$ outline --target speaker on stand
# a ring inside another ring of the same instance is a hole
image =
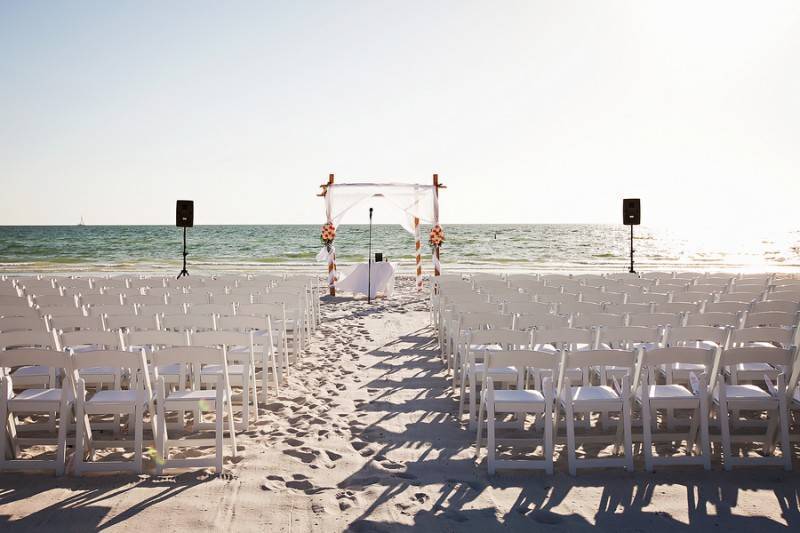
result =
[[[629,273],[636,273],[634,267],[633,229],[633,225],[640,225],[641,217],[641,204],[640,199],[636,198],[623,199],[623,224],[630,226],[630,268]]]
[[[193,201],[187,200],[178,200],[176,204],[176,227],[183,227],[183,267],[177,277],[178,280],[183,276],[188,276],[189,274],[186,268],[187,246],[186,235],[187,237],[186,229],[189,227],[193,227]]]

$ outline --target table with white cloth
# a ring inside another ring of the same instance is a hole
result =
[[[387,262],[372,262],[371,267],[371,272],[369,272],[367,263],[358,264],[352,267],[345,277],[336,282],[336,290],[342,292],[360,293],[366,295],[368,291],[368,282],[370,287],[370,298],[375,298],[378,292],[382,292],[387,297],[391,296],[394,288],[394,278],[397,267],[397,263]]]

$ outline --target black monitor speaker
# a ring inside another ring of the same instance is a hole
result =
[[[640,199],[636,198],[623,199],[623,225],[640,225],[641,215],[641,208]]]
[[[383,254],[380,252],[376,252],[375,255],[375,262],[382,262],[383,260]]]
[[[176,227],[193,227],[193,201],[187,200],[178,200],[176,207]]]

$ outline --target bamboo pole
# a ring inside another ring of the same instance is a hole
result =
[[[434,196],[433,203],[434,201],[434,226],[439,225],[439,202],[438,195],[440,186],[438,176],[438,174],[433,174]],[[440,258],[440,247],[436,246],[433,251],[434,276],[436,277],[440,276],[441,271]]]
[[[414,218],[415,253],[416,271],[416,286],[418,291],[422,290],[422,275],[421,252],[420,218],[414,216]]]
[[[332,297],[336,295],[335,283],[336,278],[335,250],[332,245],[328,255],[328,277],[329,293]],[[328,223],[332,223],[332,212],[330,200],[330,197],[326,197],[326,217]],[[330,186],[334,184],[334,174],[329,174],[328,187],[325,188],[325,195],[329,194],[330,190]]]

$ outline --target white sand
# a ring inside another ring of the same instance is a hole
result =
[[[524,471],[487,477],[485,465],[472,462],[474,434],[454,420],[457,407],[432,341],[426,297],[412,291],[411,279],[400,279],[393,299],[368,304],[363,299],[339,298],[323,303],[324,324],[280,395],[261,409],[261,420],[238,439],[242,449],[236,461],[226,458],[227,474],[219,478],[201,470],[162,477],[113,475],[56,478],[46,474],[0,474],[0,531],[31,530],[87,531],[102,528],[167,532],[183,530],[259,531],[491,531],[506,528],[522,531],[582,531],[596,525],[607,531],[668,531],[691,528],[697,531],[768,531],[800,528],[800,476],[774,468],[740,469],[728,474],[716,464],[709,474],[698,468],[677,468],[652,474],[605,470],[567,476],[565,460],[558,461],[556,476]]]

